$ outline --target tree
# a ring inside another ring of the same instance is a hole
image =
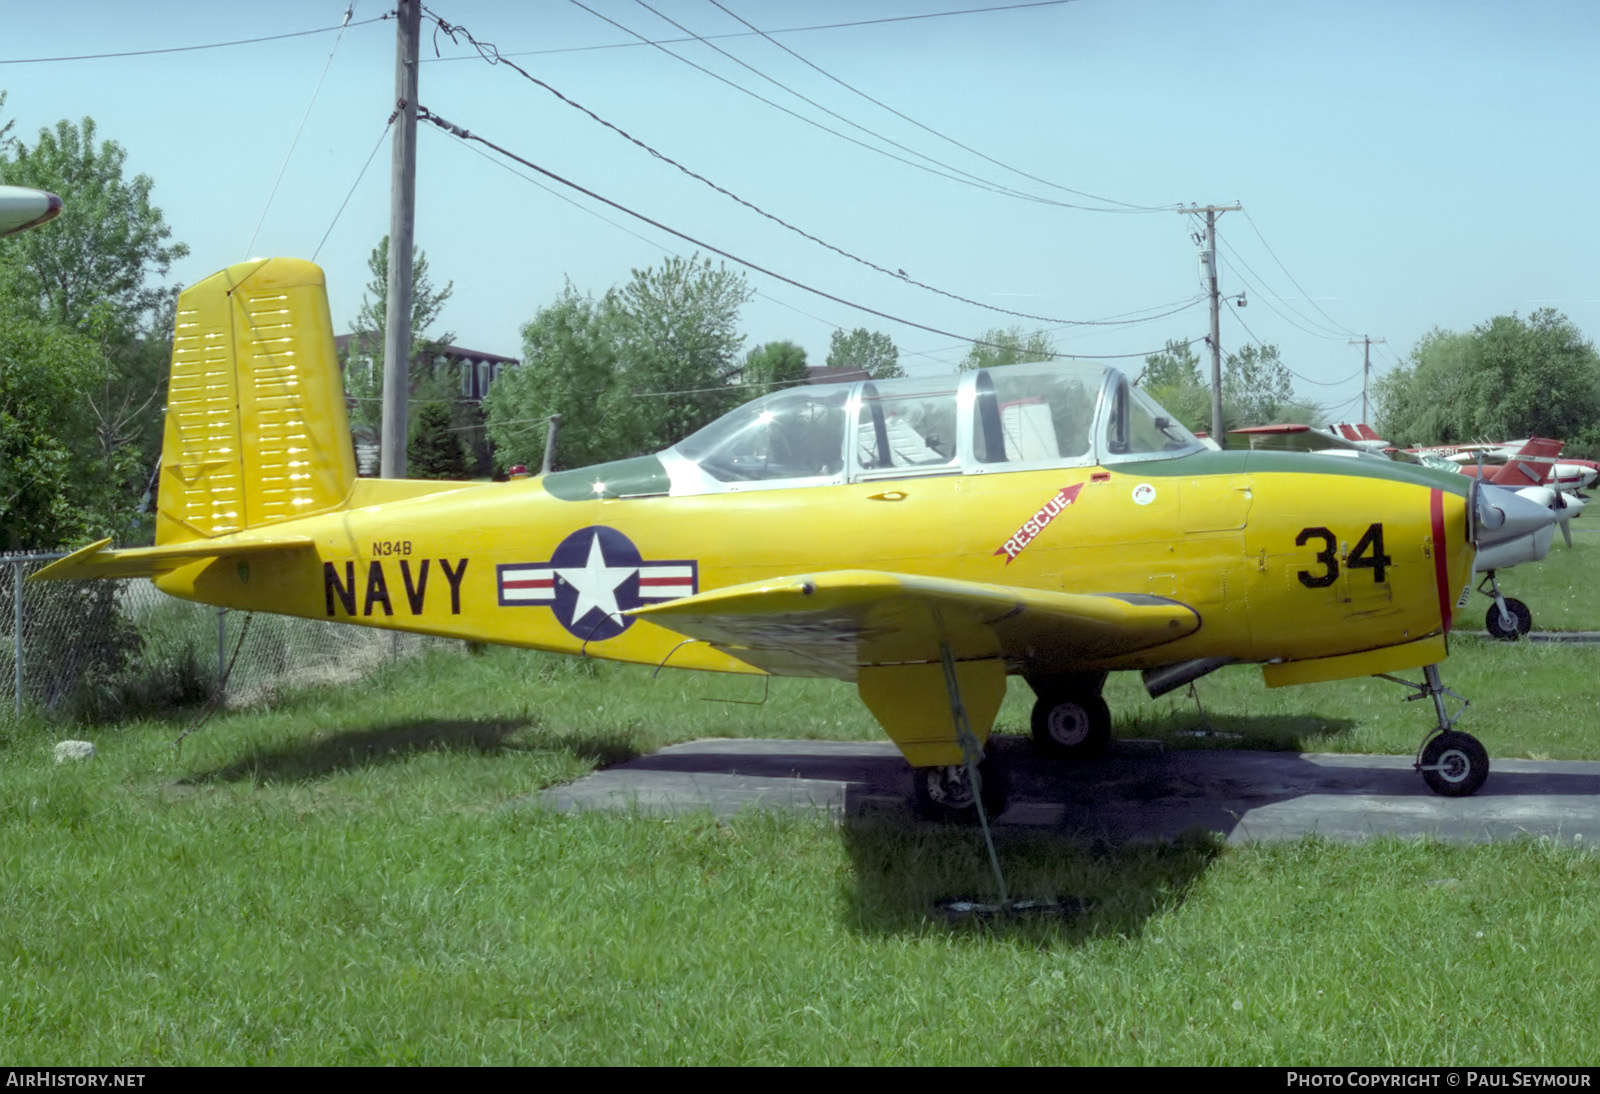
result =
[[[1055,347],[1049,332],[1041,329],[1026,334],[1020,326],[1008,328],[993,328],[981,334],[959,365],[961,371],[965,371],[1023,363],[1051,360],[1055,355]]]
[[[626,426],[628,414],[614,415],[619,349],[605,305],[578,293],[569,282],[554,303],[542,309],[522,328],[523,348],[521,365],[498,378],[485,401],[487,428],[495,447],[496,461],[504,468],[518,463],[537,468],[542,460],[547,419],[551,414],[562,414],[556,466],[573,467],[602,462],[630,452]]]
[[[1600,445],[1600,356],[1568,318],[1552,309],[1540,309],[1524,320],[1515,315],[1498,316],[1466,333],[1433,330],[1412,349],[1410,364],[1379,378],[1376,385],[1379,429],[1397,442],[1442,443],[1536,435],[1563,438],[1584,451]]]
[[[756,395],[805,381],[808,376],[805,350],[797,344],[787,341],[774,341],[752,349],[747,353],[742,370],[742,383],[748,394]]]
[[[369,277],[352,330],[353,337],[343,363],[346,395],[355,404],[351,416],[354,427],[375,436],[381,436],[387,308],[389,237],[385,235],[368,256]],[[412,274],[412,302],[410,332],[412,361],[408,385],[408,439],[414,436],[422,408],[435,404],[455,408],[461,380],[456,370],[436,365],[437,349],[454,341],[453,332],[429,339],[427,329],[437,320],[453,292],[453,281],[438,290],[432,283],[425,252],[414,247]]]
[[[15,314],[0,295],[0,544],[7,550],[45,550],[74,544],[122,530],[133,507],[123,488],[138,454],[129,450],[104,452],[95,434],[93,414],[83,394],[98,382],[108,365],[97,341],[34,317]]]
[[[856,327],[847,334],[840,328],[832,333],[829,352],[825,364],[829,369],[860,370],[873,379],[889,379],[904,376],[905,372],[898,362],[898,349],[887,334]]]
[[[1226,427],[1281,422],[1292,407],[1297,411],[1309,409],[1295,401],[1291,374],[1280,358],[1278,347],[1272,344],[1261,346],[1247,344],[1236,352],[1228,354],[1223,363],[1222,388]]]
[[[410,475],[415,478],[439,480],[463,480],[470,476],[461,435],[454,426],[451,407],[441,402],[429,402],[420,408],[408,447],[407,459]]]
[[[562,414],[557,467],[573,467],[656,451],[692,433],[740,401],[747,393],[731,383],[745,365],[737,354],[744,337],[736,331],[738,310],[751,294],[744,277],[698,258],[669,260],[661,267],[634,271],[628,284],[610,290],[599,300],[579,295],[569,282],[561,296],[524,327],[523,365],[498,379],[487,401],[488,426],[499,465],[538,464],[542,455],[545,420],[552,414]]]
[[[148,333],[174,295],[174,290],[155,283],[167,274],[173,262],[189,254],[186,244],[167,242],[172,235],[160,210],[149,202],[154,182],[146,175],[123,178],[126,153],[114,140],[95,144],[96,126],[87,116],[76,127],[62,119],[53,131],[43,128],[31,149],[18,140],[15,151],[0,158],[0,182],[49,190],[63,198],[64,210],[47,230],[24,233],[6,241],[8,258],[27,276],[23,283],[33,294],[41,314],[79,331],[88,331],[95,321],[126,331]],[[106,311],[97,321],[90,318],[97,307]]]
[[[692,433],[740,401],[740,392],[729,386],[739,367],[738,352],[744,338],[736,329],[739,310],[752,294],[745,277],[697,256],[690,259],[670,258],[659,268],[635,269],[628,284],[607,294],[605,306],[616,333],[622,382],[639,405],[632,407],[633,441],[639,451],[654,451]]]
[[[81,377],[79,393],[88,417],[72,426],[99,446],[94,465],[115,477],[129,511],[145,488],[158,455],[176,288],[159,284],[173,262],[189,253],[185,245],[173,242],[161,211],[150,202],[153,183],[147,175],[124,178],[125,151],[114,141],[97,142],[94,120],[85,117],[76,127],[62,119],[53,130],[43,128],[35,145],[6,139],[0,127],[0,181],[56,192],[63,200],[65,211],[47,226],[0,241],[0,293],[5,311],[90,337],[98,346],[96,375]]]
[[[1169,340],[1163,351],[1147,356],[1140,386],[1184,425],[1193,430],[1209,432],[1211,428],[1210,387],[1202,378],[1199,359],[1187,341]]]
[[[8,152],[16,139],[10,135],[14,127],[14,120],[6,120],[0,123],[0,157]],[[0,110],[4,109],[7,93],[4,89],[0,89]]]

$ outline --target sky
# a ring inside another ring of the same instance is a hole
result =
[[[1600,168],[1593,113],[1600,100],[1600,6],[1583,0],[1294,3],[1251,0],[1077,0],[991,10],[1004,0],[524,0],[428,0],[418,101],[438,117],[698,242],[688,242],[439,128],[419,125],[416,234],[436,284],[454,292],[432,334],[480,351],[519,356],[522,327],[570,285],[596,297],[640,269],[715,247],[787,279],[744,269],[754,295],[739,314],[748,346],[790,339],[823,364],[834,329],[888,332],[913,375],[952,370],[973,338],[994,327],[1050,328],[1058,349],[1138,372],[1145,353],[1208,333],[1192,205],[1243,205],[1218,217],[1223,350],[1273,343],[1295,376],[1296,392],[1335,419],[1360,418],[1363,337],[1371,336],[1374,376],[1398,366],[1431,328],[1465,331],[1498,315],[1556,308],[1592,340],[1600,333],[1600,232],[1592,190]],[[170,274],[185,285],[253,255],[311,257],[326,269],[335,324],[345,331],[363,302],[369,251],[388,230],[396,26],[382,0],[358,0],[342,33],[348,0],[288,0],[263,6],[172,0],[158,7],[103,0],[62,0],[0,34],[0,83],[17,136],[88,115],[154,183],[153,199],[190,253]],[[683,167],[829,245],[824,247],[709,188],[439,28],[463,28],[539,80]],[[307,31],[275,41],[119,57],[36,60],[204,46]]]

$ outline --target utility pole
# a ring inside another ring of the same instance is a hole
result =
[[[1352,345],[1359,344],[1364,344],[1363,388],[1362,401],[1362,424],[1370,421],[1368,410],[1368,382],[1370,374],[1370,345],[1375,344],[1386,344],[1386,339],[1374,339],[1369,336],[1364,336],[1361,340],[1352,339],[1347,343]]]
[[[1210,300],[1210,326],[1212,410],[1211,437],[1221,447],[1227,447],[1222,420],[1221,389],[1220,305],[1216,253],[1216,218],[1219,213],[1242,210],[1242,205],[1236,201],[1233,205],[1221,206],[1189,207],[1178,211],[1195,214],[1204,213],[1206,229],[1201,253],[1202,271],[1207,281]]]
[[[415,189],[415,165],[421,0],[398,0],[395,84],[398,116],[392,145],[391,210],[388,257],[383,408],[380,475],[385,478],[404,478],[407,470],[407,440]]]

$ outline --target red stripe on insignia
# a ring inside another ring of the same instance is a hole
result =
[[[1447,634],[1452,627],[1452,602],[1447,561],[1448,554],[1447,550],[1443,495],[1440,489],[1432,489],[1430,499],[1430,505],[1436,585],[1443,629]]]
[[[506,589],[529,589],[554,588],[554,578],[548,578],[516,580],[502,580],[502,587]]]

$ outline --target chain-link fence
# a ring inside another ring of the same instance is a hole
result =
[[[387,658],[408,655],[432,645],[460,645],[450,640],[387,632],[345,624],[230,611],[178,600],[159,592],[148,579],[28,583],[25,578],[61,554],[0,555],[0,719],[35,712],[66,718],[102,718],[205,701],[222,694],[230,707],[270,700],[276,693],[313,684],[357,679]]]

